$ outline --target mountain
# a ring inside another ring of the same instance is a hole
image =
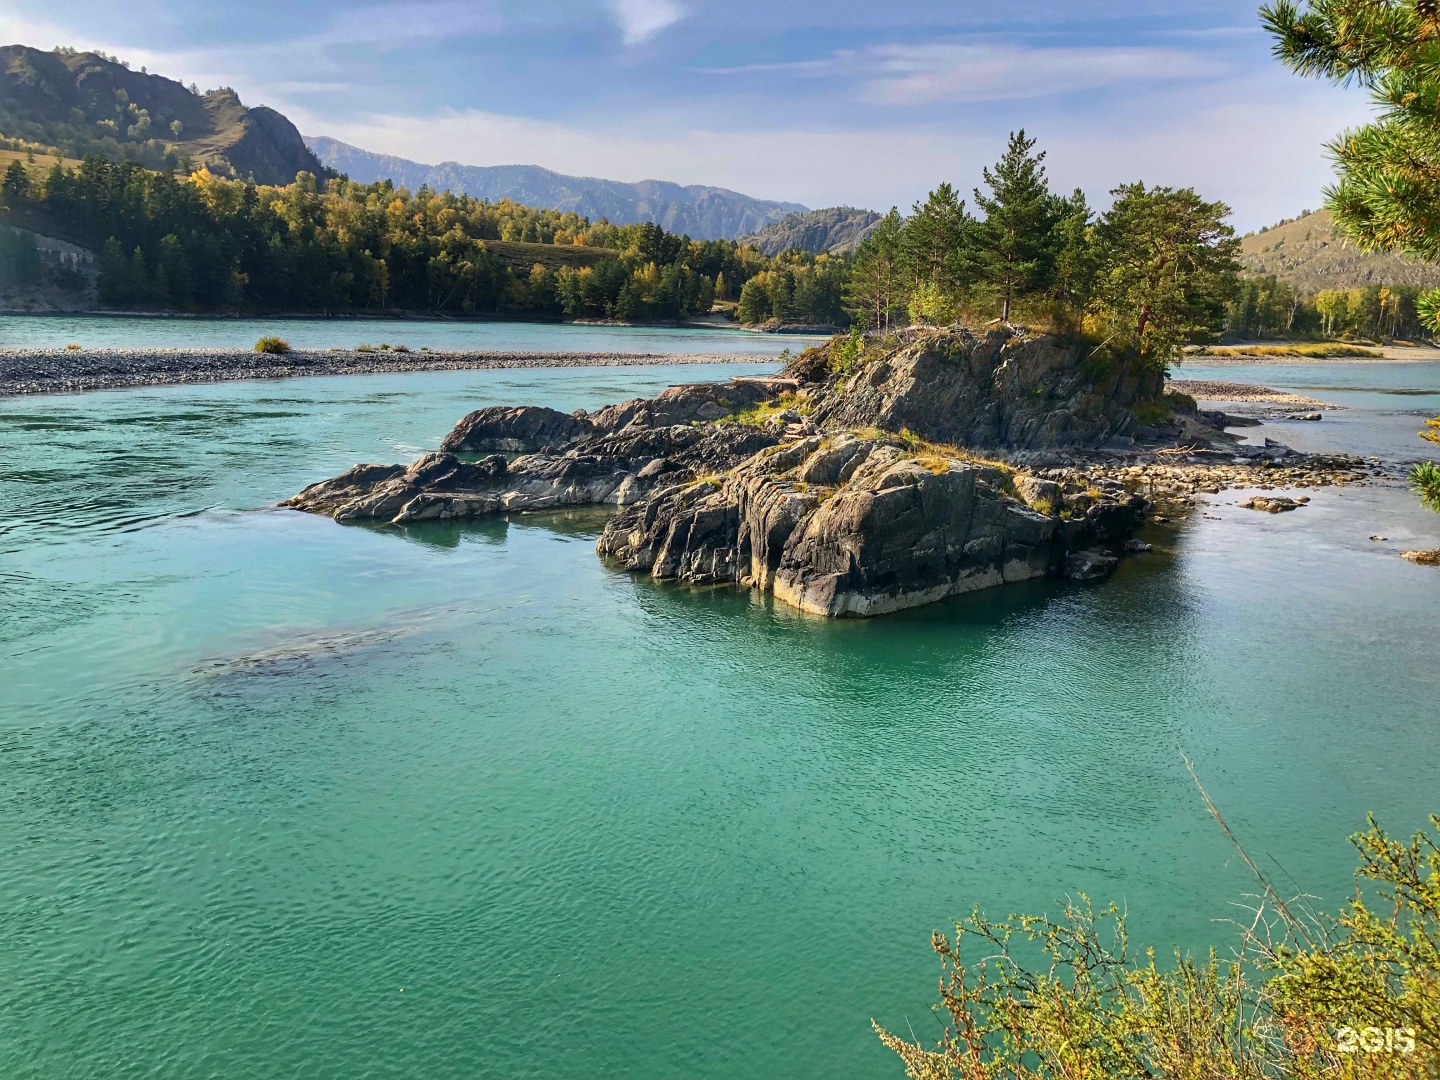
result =
[[[492,201],[508,199],[530,206],[577,213],[593,220],[603,217],[618,225],[652,221],[668,231],[698,239],[730,239],[762,229],[793,212],[807,210],[802,205],[761,200],[721,188],[648,180],[634,183],[564,175],[534,165],[468,166],[452,161],[433,166],[394,156],[372,153],[326,136],[306,138],[307,145],[325,165],[362,183],[388,179],[413,190],[424,184],[435,190],[449,190]]]
[[[1412,285],[1425,288],[1440,287],[1440,265],[1421,262],[1399,254],[1366,254],[1351,246],[1337,235],[1328,211],[1306,212],[1294,219],[1246,236],[1242,241],[1241,263],[1248,272],[1276,276],[1304,294],[1312,294],[1325,289],[1347,289],[1372,285]]]
[[[114,60],[92,52],[44,51],[20,45],[0,46],[0,137],[61,149],[69,158],[98,153],[113,160],[134,160],[153,168],[173,167],[184,157],[217,173],[272,184],[291,183],[300,170],[319,174],[324,170],[289,120],[269,107],[245,107],[233,89],[225,88],[200,94],[162,76],[134,71]]]
[[[770,257],[787,250],[800,249],[816,253],[844,253],[854,250],[874,229],[883,216],[875,212],[848,207],[836,207],[790,214],[781,220],[753,234],[742,237],[741,241],[756,247]]]

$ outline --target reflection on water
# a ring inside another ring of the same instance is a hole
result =
[[[53,427],[0,426],[0,610],[0,839],[5,917],[0,923],[0,1076],[228,1076],[360,1076],[894,1076],[867,1020],[903,1029],[934,997],[928,933],[981,902],[992,912],[1041,909],[1079,891],[1128,904],[1140,943],[1223,946],[1232,902],[1253,887],[1198,802],[1179,755],[1188,754],[1245,842],[1333,905],[1345,892],[1352,859],[1342,840],[1372,809],[1403,833],[1435,808],[1439,676],[1430,654],[1435,572],[1395,558],[1398,545],[1440,547],[1440,520],[1396,488],[1318,492],[1305,511],[1276,516],[1239,511],[1233,492],[1177,530],[1147,533],[1158,548],[1098,587],[1032,581],[873,621],[820,621],[747,592],[648,582],[601,563],[592,550],[605,513],[585,511],[392,529],[353,527],[273,508],[277,499],[359,460],[394,460],[396,446],[431,447],[463,411],[497,399],[589,408],[675,380],[643,371],[530,375],[506,391],[481,378],[317,380],[276,389],[235,384],[28,401],[18,410]]]

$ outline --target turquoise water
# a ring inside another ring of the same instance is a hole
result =
[[[413,349],[596,352],[651,353],[713,353],[775,357],[785,349],[795,352],[823,339],[796,335],[760,334],[738,330],[685,328],[588,326],[564,324],[398,319],[318,318],[209,318],[75,315],[0,315],[0,348],[60,348],[73,342],[88,348],[169,348],[183,343],[186,347],[250,349],[261,335],[280,334],[296,348],[352,348],[361,344],[403,344]]]
[[[359,376],[163,388],[0,401],[0,1076],[8,1078],[729,1077],[901,1076],[868,1024],[934,1031],[930,931],[972,908],[1041,910],[1078,891],[1128,904],[1140,943],[1196,948],[1232,940],[1224,920],[1253,885],[1203,810],[1180,757],[1189,755],[1234,828],[1264,860],[1334,905],[1345,893],[1353,860],[1343,840],[1371,809],[1403,833],[1440,805],[1433,624],[1440,575],[1393,557],[1399,546],[1440,546],[1440,520],[1392,488],[1321,492],[1304,512],[1275,516],[1233,510],[1230,492],[1099,588],[1038,582],[869,622],[818,622],[731,591],[698,591],[635,580],[598,562],[592,547],[604,515],[589,512],[400,531],[353,528],[273,508],[274,501],[360,460],[403,460],[433,446],[463,411],[496,401],[587,408],[697,376],[694,367]]]
[[[1240,429],[1249,438],[1272,438],[1309,453],[1355,453],[1404,462],[1436,457],[1434,451],[1415,436],[1427,418],[1440,414],[1440,361],[1350,363],[1227,365],[1182,364],[1173,370],[1174,378],[1236,382],[1269,387],[1343,406],[1344,411],[1327,411],[1320,422],[1274,420],[1257,429]]]

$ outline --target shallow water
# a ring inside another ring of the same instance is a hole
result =
[[[1229,492],[1099,588],[1037,582],[869,622],[821,622],[731,591],[655,586],[602,565],[592,547],[604,514],[588,512],[405,530],[352,528],[270,507],[300,486],[362,460],[404,460],[434,446],[460,413],[496,401],[588,408],[697,376],[695,367],[362,376],[162,388],[0,402],[0,974],[0,1077],[77,1077],[787,1077],[900,1075],[867,1023],[934,1031],[929,932],[980,903],[993,912],[1043,909],[1078,891],[1128,904],[1139,942],[1197,948],[1231,940],[1224,920],[1253,885],[1201,806],[1180,757],[1188,754],[1235,829],[1265,861],[1334,905],[1353,865],[1343,838],[1372,810],[1403,833],[1440,805],[1432,626],[1438,573],[1395,558],[1400,546],[1440,546],[1440,521],[1395,488],[1319,492],[1308,509],[1278,517],[1233,509]]]
[[[1228,365],[1183,364],[1174,369],[1175,378],[1232,382],[1265,386],[1343,406],[1344,411],[1326,411],[1321,422],[1273,420],[1259,428],[1239,430],[1246,439],[1271,438],[1308,453],[1353,453],[1406,462],[1437,456],[1416,434],[1427,418],[1440,414],[1440,361],[1351,363]]]
[[[351,348],[363,344],[403,344],[414,350],[424,347],[445,350],[538,352],[707,353],[777,357],[785,348],[795,353],[822,339],[795,335],[760,334],[739,330],[688,328],[588,326],[564,324],[405,319],[320,318],[231,318],[70,315],[0,315],[0,348],[61,348],[73,342],[87,348],[215,348],[250,349],[261,335],[279,334],[298,349]]]

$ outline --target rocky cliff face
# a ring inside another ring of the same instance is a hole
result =
[[[684,386],[589,413],[495,406],[464,417],[436,452],[407,467],[364,465],[301,492],[285,505],[348,522],[406,523],[585,505],[618,507],[597,545],[598,552],[652,578],[757,588],[801,610],[828,616],[873,616],[988,587],[1054,574],[1087,581],[1111,573],[1119,560],[1096,546],[1124,539],[1148,509],[1146,499],[1119,486],[1083,491],[974,457],[950,443],[1035,449],[1100,443],[1133,423],[1122,402],[1143,390],[1144,379],[1094,378],[1079,371],[1078,352],[1053,339],[924,330],[881,357],[849,358],[856,370],[836,375],[829,352],[806,353],[780,378]]]
[[[1011,473],[997,466],[934,454],[917,455],[897,440],[866,438],[844,433],[826,438],[815,436],[763,451],[734,469],[724,481],[706,480],[658,492],[611,519],[596,547],[632,571],[699,584],[733,584],[760,589],[803,611],[829,616],[874,616],[1005,583],[1062,573],[1076,549],[1127,535],[1148,505],[1138,494],[1093,501],[1087,510],[1068,518],[1040,512],[1017,497]]]

